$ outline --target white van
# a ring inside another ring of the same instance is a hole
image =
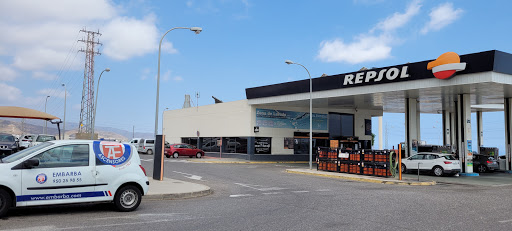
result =
[[[58,141],[49,141],[13,154],[0,160],[0,201],[0,217],[4,216],[10,207],[17,207],[47,205],[66,204],[88,202],[113,202],[119,211],[134,211],[139,205],[143,195],[148,194],[149,182],[137,152],[133,149],[131,145],[105,141],[79,140],[60,140]]]
[[[153,139],[141,139],[138,144],[138,148],[137,149],[139,153],[143,153],[146,154],[151,155],[154,153],[155,145],[155,140]]]

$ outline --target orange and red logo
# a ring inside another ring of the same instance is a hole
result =
[[[447,79],[455,75],[455,72],[465,70],[466,66],[466,63],[461,63],[460,58],[458,54],[454,52],[446,52],[438,57],[435,61],[429,62],[427,66],[427,70],[431,70],[436,78],[441,79]]]

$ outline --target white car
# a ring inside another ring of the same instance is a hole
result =
[[[25,134],[27,135],[22,135],[19,141],[19,145],[20,149],[24,149],[30,147],[31,143],[36,136],[37,135],[29,134]]]
[[[454,155],[449,154],[433,153],[418,153],[418,154],[402,160],[402,172],[404,173],[410,170],[415,171],[419,170],[425,172],[432,172],[435,176],[451,175],[455,175],[461,171],[460,162],[455,159]]]
[[[29,146],[31,146],[29,147],[35,146],[44,142],[56,140],[56,137],[54,135],[40,134],[38,135],[33,135],[32,137],[32,141]]]
[[[49,141],[13,154],[0,160],[0,217],[4,216],[10,207],[18,207],[77,203],[88,202],[113,202],[119,211],[134,211],[139,205],[143,195],[148,194],[149,182],[137,152],[130,144],[123,144],[115,142],[80,140],[62,140],[60,141]]]

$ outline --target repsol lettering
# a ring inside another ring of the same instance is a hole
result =
[[[376,82],[380,82],[385,78],[388,80],[392,81],[398,78],[409,78],[408,70],[408,66],[402,66],[401,69],[395,67],[387,69],[382,69],[378,71],[369,70],[365,72],[359,72],[355,74],[348,74],[344,76],[343,85],[355,85],[365,83]]]

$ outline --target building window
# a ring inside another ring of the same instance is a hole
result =
[[[271,138],[269,137],[256,137],[255,140],[255,154],[271,154]]]
[[[341,139],[342,136],[354,136],[354,115],[352,114],[330,113],[329,114],[329,138],[332,139],[337,140]]]

